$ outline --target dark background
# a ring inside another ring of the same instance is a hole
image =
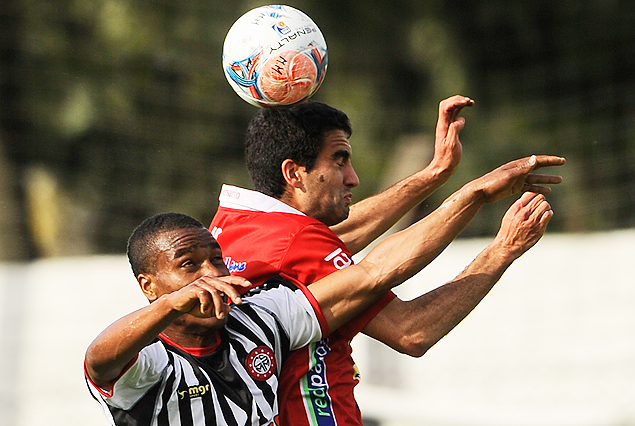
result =
[[[240,100],[223,77],[220,61],[224,34],[240,15],[261,3],[245,1],[50,0],[46,1],[3,0],[0,10],[0,260],[22,260],[40,257],[123,252],[130,230],[148,215],[170,210],[191,214],[207,224],[215,212],[220,185],[224,182],[251,187],[244,165],[242,140],[246,124],[257,109]],[[439,100],[458,93],[473,97],[477,105],[463,113],[468,122],[461,136],[465,151],[458,173],[441,189],[418,207],[410,219],[425,215],[460,185],[514,158],[539,153],[567,156],[567,166],[550,172],[562,174],[566,180],[548,197],[556,213],[548,232],[598,232],[635,226],[635,4],[625,0],[497,1],[310,0],[286,2],[308,14],[322,30],[329,47],[329,68],[322,86],[314,98],[348,112],[353,124],[354,164],[362,182],[353,195],[359,201],[429,162]],[[461,237],[493,235],[510,200],[483,210]]]

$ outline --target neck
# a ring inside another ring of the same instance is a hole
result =
[[[307,214],[303,207],[304,207],[298,198],[297,194],[294,194],[293,189],[287,188],[281,196],[275,198],[279,201],[286,204],[291,207],[305,214]]]

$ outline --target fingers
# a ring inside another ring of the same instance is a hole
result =
[[[551,208],[544,195],[542,194],[531,192],[524,192],[514,204],[520,210],[524,209],[527,213],[527,215],[536,213],[540,215],[552,209]]]
[[[529,173],[533,170],[543,167],[556,166],[560,166],[565,164],[566,160],[564,157],[545,155],[534,155],[527,157],[509,162],[500,167],[502,169],[518,169],[520,173]]]
[[[544,155],[533,155],[531,156],[512,161],[503,165],[484,176],[480,181],[484,186],[485,192],[488,196],[488,203],[495,202],[509,195],[528,191],[540,194],[550,194],[551,188],[544,185],[550,185],[562,183],[562,176],[531,173],[533,170],[541,167],[562,165],[566,162],[563,157]]]
[[[535,212],[542,202],[546,202],[546,200],[543,194],[532,192],[524,192],[509,208],[505,216],[511,220],[526,220]],[[543,211],[545,208],[550,209],[548,203],[543,207]]]
[[[513,204],[505,215],[501,229],[507,236],[510,247],[514,247],[519,254],[524,252],[534,245],[543,235],[549,222],[553,216],[553,212],[550,205],[543,194],[539,194],[530,192],[526,192]]]
[[[458,136],[460,132],[463,128],[465,124],[465,120],[463,117],[459,117],[449,125],[447,132],[447,135],[446,140],[454,140],[458,139]]]
[[[531,174],[529,174],[525,180],[527,184],[558,184],[562,182],[562,176],[553,175]]]
[[[541,168],[539,167],[560,166],[566,164],[566,160],[564,157],[548,155],[534,155],[535,159],[535,164],[534,169]]]
[[[435,132],[435,152],[432,160],[430,166],[439,173],[449,177],[454,172],[460,161],[462,154],[462,147],[459,138],[459,134],[465,125],[465,119],[458,116],[463,108],[474,104],[473,100],[464,96],[456,95],[439,102],[439,114]]]
[[[231,275],[227,276],[225,276],[217,278],[217,279],[225,282],[234,287],[239,287],[248,288],[252,286],[252,283],[246,279],[242,277]]]
[[[528,200],[524,206],[537,222],[537,218],[542,217],[546,213],[551,212],[551,207],[543,194],[539,194],[528,192],[523,194],[522,200]]]
[[[457,120],[459,114],[464,107],[468,107],[473,105],[474,101],[468,97],[456,95],[439,102],[439,113],[437,127],[437,131],[438,135],[445,135],[447,132],[450,125]]]
[[[547,184],[551,185],[554,184],[558,184],[562,182],[562,177],[553,175],[544,175],[530,174],[526,177],[524,185],[522,191],[528,191],[543,194],[548,194],[551,192],[551,188],[543,185]]]
[[[519,209],[524,207],[534,200],[539,199],[544,199],[544,196],[540,197],[539,194],[537,194],[529,192],[524,192],[519,198],[513,205],[514,206],[518,207]]]
[[[229,307],[224,292],[212,290],[202,287],[198,292],[199,300],[199,311],[197,313],[195,308],[192,313],[197,316],[199,312],[201,317],[210,317],[214,316],[218,319],[224,319],[226,313],[229,312]]]
[[[230,310],[230,301],[236,304],[242,303],[242,299],[238,290],[237,286],[247,288],[251,286],[250,282],[243,278],[235,276],[226,276],[220,277],[206,276],[202,276],[181,290],[188,292],[191,301],[187,306],[189,307],[183,311],[198,317],[215,317],[223,320]]]
[[[542,236],[549,222],[553,216],[553,210],[544,195],[532,192],[525,192],[514,204],[519,209],[515,212],[510,208],[510,215],[515,218],[519,227],[523,224],[533,231],[534,236]]]
[[[536,241],[543,235],[549,222],[553,216],[553,211],[551,206],[542,194],[537,194],[527,205],[528,210],[529,208],[530,216],[529,221],[533,225]]]
[[[455,95],[453,96],[441,101],[439,104],[439,116],[449,116],[449,118],[454,119],[458,116],[462,108],[467,107],[474,105],[474,100],[468,97],[460,95]]]

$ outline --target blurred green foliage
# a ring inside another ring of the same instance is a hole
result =
[[[122,252],[131,229],[148,215],[167,210],[183,211],[209,223],[216,208],[218,192],[223,182],[250,187],[243,159],[242,135],[255,109],[234,94],[222,74],[220,59],[225,32],[240,15],[261,2],[82,0],[3,0],[0,16],[0,259],[24,259],[42,256]],[[459,186],[511,159],[536,153],[565,155],[569,164],[556,171],[566,179],[549,197],[556,213],[549,232],[588,232],[635,226],[635,86],[635,6],[628,1],[608,0],[523,1],[519,0],[450,1],[300,0],[286,2],[310,15],[325,35],[329,48],[329,67],[325,81],[315,97],[347,112],[353,123],[354,164],[362,181],[354,196],[361,200],[429,162],[439,100],[458,93],[474,98],[477,105],[463,113],[468,122],[461,136],[465,153],[459,170],[449,182],[414,212],[411,220],[426,214]],[[485,208],[462,236],[493,235],[507,203]],[[421,158],[409,158],[401,148],[415,141]]]

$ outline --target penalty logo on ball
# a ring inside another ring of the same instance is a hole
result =
[[[225,40],[223,50],[223,69],[229,83],[239,96],[251,104],[258,106],[272,107],[295,104],[308,98],[316,92],[324,78],[328,62],[326,42],[318,27],[308,16],[296,9],[286,6],[262,6],[248,12],[238,19],[230,29]]]

